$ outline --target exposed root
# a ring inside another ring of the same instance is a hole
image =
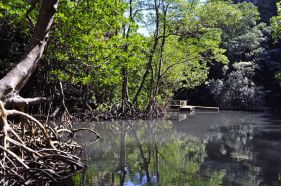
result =
[[[65,178],[86,167],[80,160],[78,154],[81,153],[81,146],[72,140],[64,140],[66,132],[69,138],[72,138],[77,131],[82,130],[88,130],[86,129],[77,129],[73,130],[71,124],[64,124],[54,129],[47,125],[43,124],[28,114],[15,110],[6,110],[2,101],[0,101],[0,185],[35,185],[33,184],[52,182]],[[8,117],[16,115],[24,118],[26,122],[18,124],[11,123],[8,119]],[[91,131],[97,136],[98,140],[99,136],[95,131]]]
[[[139,114],[140,113],[132,103],[128,100],[124,100],[119,104],[111,106],[110,111],[109,109],[109,114],[111,114],[114,119],[120,119],[131,118],[136,119]]]
[[[164,112],[165,113],[161,106],[156,103],[155,101],[150,101],[145,111],[144,110],[144,115],[148,116],[146,117],[149,118],[155,118],[164,116]]]
[[[99,112],[91,110],[91,111],[83,113],[77,113],[75,114],[75,118],[80,118],[77,120],[98,121],[109,120],[130,119],[134,120],[137,119],[141,119],[156,118],[165,116],[165,115],[167,111],[158,104],[155,102],[150,102],[147,107],[143,110],[138,109],[134,104],[127,100],[124,101],[118,104],[113,104],[108,111],[104,112]]]

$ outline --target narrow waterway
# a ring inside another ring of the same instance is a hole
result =
[[[281,119],[267,114],[243,112],[226,111],[222,111],[218,113],[197,113],[193,115],[187,114],[172,114],[170,120],[126,121],[122,121],[95,123],[88,123],[80,124],[86,127],[93,128],[100,133],[103,139],[93,143],[95,137],[91,134],[81,133],[76,137],[85,145],[85,152],[83,158],[88,166],[88,169],[84,173],[75,175],[72,182],[66,185],[85,185],[89,186],[114,185],[125,185],[129,186],[150,185],[173,186],[214,186],[218,185],[231,186],[270,186],[281,185]]]

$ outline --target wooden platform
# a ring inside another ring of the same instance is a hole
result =
[[[212,107],[198,106],[193,106],[195,109],[200,110],[214,110],[218,112],[219,112],[220,108],[219,110],[219,107]]]
[[[196,108],[193,106],[180,106],[179,109],[179,111],[192,111]]]
[[[211,107],[201,106],[197,106],[187,105],[187,100],[173,100],[171,106],[172,109],[177,109],[179,111],[190,111],[188,112],[199,110],[205,110],[203,111],[208,110],[215,111],[219,112],[219,107]]]

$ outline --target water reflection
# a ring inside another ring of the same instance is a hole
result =
[[[135,121],[127,121],[107,122],[91,124],[87,122],[88,127],[92,127],[100,133],[103,139],[97,143],[93,144],[85,145],[86,150],[84,154],[88,167],[87,171],[81,174],[75,175],[72,179],[73,185],[98,186],[107,185],[114,186],[121,185],[134,186],[155,185],[167,186],[174,185],[181,186],[190,185],[194,186],[239,185],[245,186],[250,185],[281,185],[279,178],[281,171],[281,138],[275,131],[281,131],[280,120],[276,119],[274,121],[259,114],[236,112],[223,112],[218,114],[205,114],[189,116],[185,120],[181,115],[179,120],[177,119],[170,121],[165,120]],[[86,136],[80,136],[80,140],[91,142]],[[274,138],[269,134],[272,132],[276,135]]]
[[[95,127],[103,137],[101,142],[86,147],[86,158],[89,166],[86,174],[77,174],[73,179],[76,185],[168,185],[184,185],[187,183],[193,183],[190,185],[210,185],[219,184],[222,180],[224,172],[220,171],[207,171],[203,174],[200,174],[200,165],[206,156],[206,144],[203,140],[178,131],[174,129],[171,121],[157,120],[151,121],[129,121],[107,122],[100,124]]]

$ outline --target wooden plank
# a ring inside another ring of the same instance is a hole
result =
[[[194,108],[196,106],[192,106],[188,105],[190,106],[187,105],[185,106],[181,106],[181,108]]]
[[[214,110],[218,112],[219,112],[219,107],[212,107],[198,106],[194,106],[189,105],[185,106],[180,106],[179,109],[181,111],[196,111],[196,109],[209,110]]]
[[[182,106],[178,109],[181,111],[193,111],[194,109],[194,107],[192,106]]]

